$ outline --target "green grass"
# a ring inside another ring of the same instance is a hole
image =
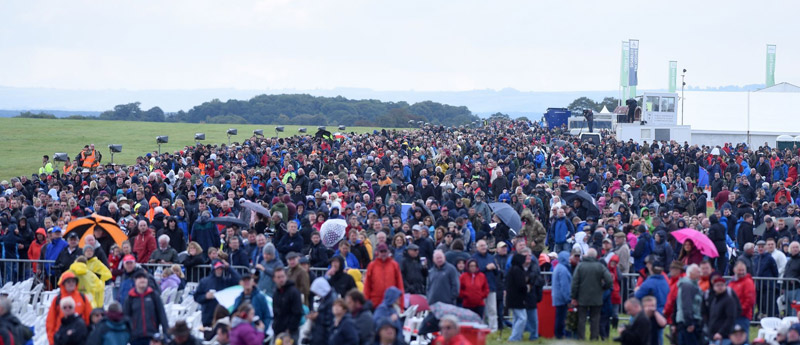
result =
[[[93,143],[103,156],[103,163],[111,162],[111,155],[108,149],[108,144],[123,144],[123,152],[114,155],[114,163],[129,164],[134,162],[136,157],[158,149],[155,137],[161,135],[169,135],[169,143],[162,144],[161,151],[176,151],[195,143],[193,139],[196,132],[204,132],[206,136],[205,144],[219,144],[229,142],[226,134],[227,128],[237,128],[239,135],[231,137],[232,142],[242,142],[251,136],[254,129],[263,129],[266,137],[275,136],[274,125],[241,125],[139,122],[84,120],[0,118],[0,179],[8,179],[15,176],[28,175],[38,171],[41,166],[41,157],[46,154],[52,158],[55,152],[66,152],[72,160],[84,145]],[[299,127],[306,127],[313,136],[317,126],[285,126],[285,132],[279,133],[281,137],[295,135]],[[380,128],[356,127],[348,127],[346,131],[367,132]],[[327,126],[332,133],[337,131],[336,126]],[[60,169],[62,164],[55,165]]]

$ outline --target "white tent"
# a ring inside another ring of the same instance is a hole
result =
[[[600,114],[613,114],[607,109],[608,108],[604,105],[602,109],[599,113]]]

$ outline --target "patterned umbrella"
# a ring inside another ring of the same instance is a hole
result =
[[[79,246],[83,247],[85,244],[85,239],[87,235],[94,234],[95,229],[102,229],[106,234],[112,238],[117,245],[121,246],[124,241],[128,240],[128,236],[124,233],[113,219],[95,214],[90,216],[76,219],[69,223],[66,228],[65,235],[71,232],[77,233],[80,237]]]
[[[482,321],[480,316],[474,312],[470,310],[441,302],[437,302],[430,306],[430,309],[437,319],[441,319],[444,315],[452,315],[458,318],[460,322],[468,322],[481,323]]]
[[[342,219],[329,219],[323,223],[320,229],[320,235],[323,245],[329,248],[333,248],[336,244],[344,238],[347,226],[347,222]]]

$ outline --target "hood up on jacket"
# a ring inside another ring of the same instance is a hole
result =
[[[558,255],[558,265],[562,265],[568,268],[570,267],[569,259],[570,255],[570,251],[561,251]]]
[[[401,297],[402,297],[402,292],[396,287],[392,286],[387,289],[384,294],[384,298],[382,303],[381,305],[388,307],[390,307],[395,304],[396,301]]]
[[[524,264],[525,260],[525,256],[523,255],[518,254],[514,254],[511,260],[511,265],[513,266],[517,266],[522,267]]]

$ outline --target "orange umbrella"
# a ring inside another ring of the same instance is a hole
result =
[[[128,240],[128,236],[122,231],[115,221],[111,218],[98,215],[95,213],[90,216],[77,219],[69,223],[66,228],[65,235],[71,232],[77,233],[80,237],[79,246],[83,247],[85,244],[85,239],[89,234],[93,234],[95,229],[101,229],[114,240],[117,245],[121,246],[124,241]]]

